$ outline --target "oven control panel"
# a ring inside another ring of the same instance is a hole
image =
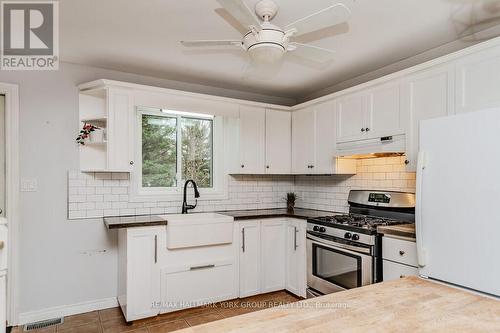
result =
[[[318,234],[324,234],[330,236],[358,242],[363,243],[369,245],[374,245],[375,240],[373,235],[359,234],[358,233],[337,228],[327,227],[309,222],[307,224],[307,231],[309,231]]]
[[[391,199],[391,197],[389,194],[379,193],[369,193],[368,202],[378,203],[382,203],[389,204]]]

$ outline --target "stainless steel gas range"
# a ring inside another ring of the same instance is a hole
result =
[[[348,198],[349,208],[349,214],[320,217],[307,220],[307,273],[308,295],[310,297],[358,287],[382,281],[382,266],[381,247],[382,237],[377,234],[377,226],[414,223],[415,205],[415,195],[410,193],[383,191],[373,191],[351,190]]]

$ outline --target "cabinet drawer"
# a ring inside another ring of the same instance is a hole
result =
[[[418,270],[417,268],[393,262],[387,260],[383,260],[383,280],[386,281],[393,280],[410,276],[418,276]]]
[[[205,304],[230,299],[237,297],[235,273],[235,265],[231,260],[211,263],[202,263],[184,268],[178,271],[172,271],[172,269],[163,269],[161,275],[161,286],[162,304],[161,313],[175,311],[180,309],[194,307]]]
[[[383,259],[387,259],[396,262],[401,263],[412,266],[417,266],[417,251],[415,242],[386,237],[383,237],[382,246],[382,255]]]

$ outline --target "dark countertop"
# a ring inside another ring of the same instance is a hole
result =
[[[303,219],[340,214],[335,212],[309,209],[295,208],[293,212],[289,212],[286,208],[278,208],[274,209],[268,209],[246,210],[224,211],[220,211],[216,213],[227,215],[234,217],[235,221],[239,220],[254,219],[273,218],[286,217]]]
[[[108,229],[116,229],[133,227],[152,226],[167,225],[168,222],[165,215],[160,216],[158,215],[140,215],[136,216],[132,216],[112,217],[104,217],[104,223]]]
[[[389,236],[387,237],[394,236],[415,239],[416,237],[415,226],[414,222],[410,224],[406,224],[389,226],[380,226],[377,228],[377,232],[380,233],[384,234],[384,236]]]

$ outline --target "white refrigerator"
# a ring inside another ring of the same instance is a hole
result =
[[[419,157],[417,169],[416,213],[416,226],[419,272],[421,276],[445,282],[500,297],[500,109],[491,109],[470,113],[422,121],[420,125],[420,134]]]

